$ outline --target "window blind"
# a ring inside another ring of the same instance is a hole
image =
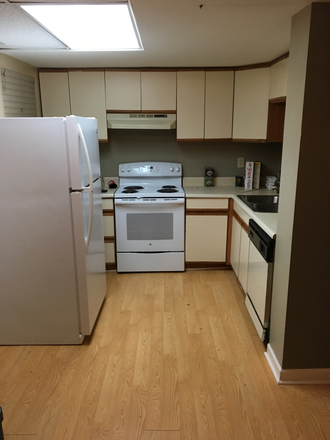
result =
[[[5,117],[33,117],[37,116],[37,111],[35,91],[35,80],[33,77],[6,69],[2,68],[1,70],[2,88]]]

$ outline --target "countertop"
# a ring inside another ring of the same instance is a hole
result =
[[[252,190],[247,190],[243,187],[227,186],[215,186],[211,187],[197,186],[184,186],[186,197],[191,198],[232,198],[244,211],[247,215],[258,223],[267,234],[274,238],[275,238],[277,229],[277,213],[259,213],[252,210],[241,200],[237,196],[241,194],[252,193],[256,195],[275,195],[275,191],[264,188]]]
[[[245,211],[247,215],[258,223],[260,227],[262,227],[266,233],[272,237],[276,237],[277,225],[277,219],[278,215],[275,213],[260,213],[252,211],[246,204],[237,197],[239,195],[253,192],[256,195],[263,195],[268,194],[275,195],[274,191],[264,188],[256,190],[247,190],[243,187],[237,187],[230,185],[222,185],[210,187],[206,187],[201,185],[184,185],[184,189],[187,197],[192,198],[231,198]],[[102,199],[113,198],[115,192],[117,188],[111,188],[103,187],[108,190],[106,193],[102,193]]]

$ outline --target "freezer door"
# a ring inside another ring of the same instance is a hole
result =
[[[101,178],[94,182],[93,196],[92,219],[90,216],[90,193],[86,192],[71,192],[71,199],[77,269],[78,294],[81,330],[83,335],[89,335],[92,331],[106,294],[105,253],[103,227],[101,190]],[[88,233],[90,228],[91,223],[91,233],[89,238]]]
[[[97,129],[97,120],[94,118],[87,118],[72,116],[68,116],[66,119],[67,134],[68,142],[68,152],[70,167],[70,187],[74,189],[78,189],[89,185],[89,180],[88,169],[83,146],[83,141],[79,133],[78,125],[80,126],[83,138],[87,147],[89,157],[91,165],[92,180],[94,181],[101,176],[100,168],[99,147]]]

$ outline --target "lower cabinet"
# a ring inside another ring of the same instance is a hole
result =
[[[249,218],[240,207],[234,204],[234,212],[232,222],[231,252],[230,261],[232,267],[245,293],[247,292],[247,275],[248,263],[249,247],[248,224]]]
[[[115,236],[114,219],[113,200],[108,198],[106,199],[102,199],[103,217],[104,234],[105,250],[106,270],[116,270],[115,249]]]
[[[228,204],[228,199],[210,199],[186,198],[186,245],[185,254],[186,268],[203,267],[218,267],[226,265],[227,249]]]

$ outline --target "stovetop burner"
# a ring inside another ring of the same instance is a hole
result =
[[[125,190],[121,191],[121,193],[128,194],[138,193],[138,190],[132,189],[123,189]]]
[[[179,191],[177,189],[169,188],[163,188],[165,187],[162,188],[158,190],[157,191],[157,192],[162,193],[175,193]]]
[[[178,188],[174,185],[165,185],[163,186],[162,187],[162,188],[170,189],[174,189]]]
[[[137,186],[131,185],[133,186],[125,186],[124,189],[127,190],[136,190],[143,189],[145,188],[141,186]]]

